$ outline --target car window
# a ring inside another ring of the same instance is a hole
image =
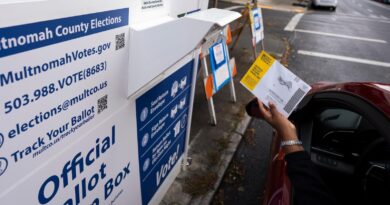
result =
[[[379,135],[370,123],[359,114],[353,111],[347,109],[330,107],[318,111],[315,115],[314,120],[312,142],[312,146],[334,153],[341,155],[347,158],[355,158],[359,156],[367,144],[378,138]]]
[[[343,109],[331,108],[323,111],[318,115],[319,121],[322,125],[323,127],[328,129],[331,130],[356,130],[359,126],[361,122],[362,117],[356,113]]]

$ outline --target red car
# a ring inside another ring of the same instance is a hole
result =
[[[345,83],[341,84],[323,83],[317,83],[299,105],[296,110],[290,117],[297,127],[298,135],[303,143],[305,150],[310,154],[312,162],[316,165],[322,178],[341,204],[390,204],[390,84],[368,83]],[[272,145],[265,194],[264,205],[289,205],[294,204],[294,190],[286,174],[286,164],[284,160],[284,155],[280,148],[278,139],[274,137]]]

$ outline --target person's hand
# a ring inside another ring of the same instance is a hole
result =
[[[269,105],[269,109],[265,107],[262,101],[258,100],[258,111],[255,115],[255,116],[263,119],[269,123],[270,125],[274,127],[278,134],[282,139],[283,141],[288,140],[295,140],[299,139],[297,137],[295,125],[292,123],[278,111],[274,103],[270,102]]]

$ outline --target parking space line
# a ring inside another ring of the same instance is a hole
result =
[[[305,14],[301,13],[297,13],[299,14],[294,15],[284,29],[286,31],[293,31],[303,16]]]
[[[338,19],[347,19],[363,21],[368,21],[378,23],[385,23],[390,24],[390,23],[389,19],[385,20],[377,17],[373,18],[361,16],[354,15],[342,14],[338,14],[336,15],[332,15],[332,18],[335,17]],[[323,18],[329,19],[329,17],[328,15],[316,14],[314,15]],[[303,21],[305,21],[304,19]],[[355,21],[354,23],[356,23]]]
[[[385,9],[390,10],[390,7],[386,6],[387,5],[382,5],[381,3],[373,1],[367,0],[364,2],[371,4],[372,5],[376,5],[374,6],[380,7]]]
[[[356,58],[345,56],[336,55],[324,53],[310,51],[302,50],[298,50],[298,54],[304,55],[317,57],[330,59],[334,59],[344,61],[346,61],[358,63],[372,65],[386,67],[390,67],[390,63],[371,60],[366,59]]]
[[[360,12],[356,11],[353,12],[355,15],[362,16],[362,14]]]
[[[330,36],[334,37],[350,39],[355,40],[367,41],[371,42],[382,43],[386,44],[388,42],[384,40],[383,40],[367,38],[353,36],[330,33],[315,31],[306,30],[300,29],[294,29],[294,31],[304,33],[316,34],[317,35]]]
[[[369,18],[360,16],[359,18],[359,16],[345,15],[338,15],[339,17],[346,18],[354,19],[356,20],[369,21],[379,23],[377,22],[384,23],[388,23],[389,25],[390,21],[386,20],[384,20],[378,19],[375,15],[373,20],[373,18]],[[372,15],[371,13],[370,15]]]

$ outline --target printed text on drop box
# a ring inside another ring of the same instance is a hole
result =
[[[141,179],[141,187],[143,204],[147,204],[164,181],[173,167],[184,151],[185,141],[187,133],[189,104],[191,93],[192,74],[194,61],[192,60],[181,68],[156,85],[137,99],[136,98],[137,122],[138,148],[139,152],[139,167]]]

